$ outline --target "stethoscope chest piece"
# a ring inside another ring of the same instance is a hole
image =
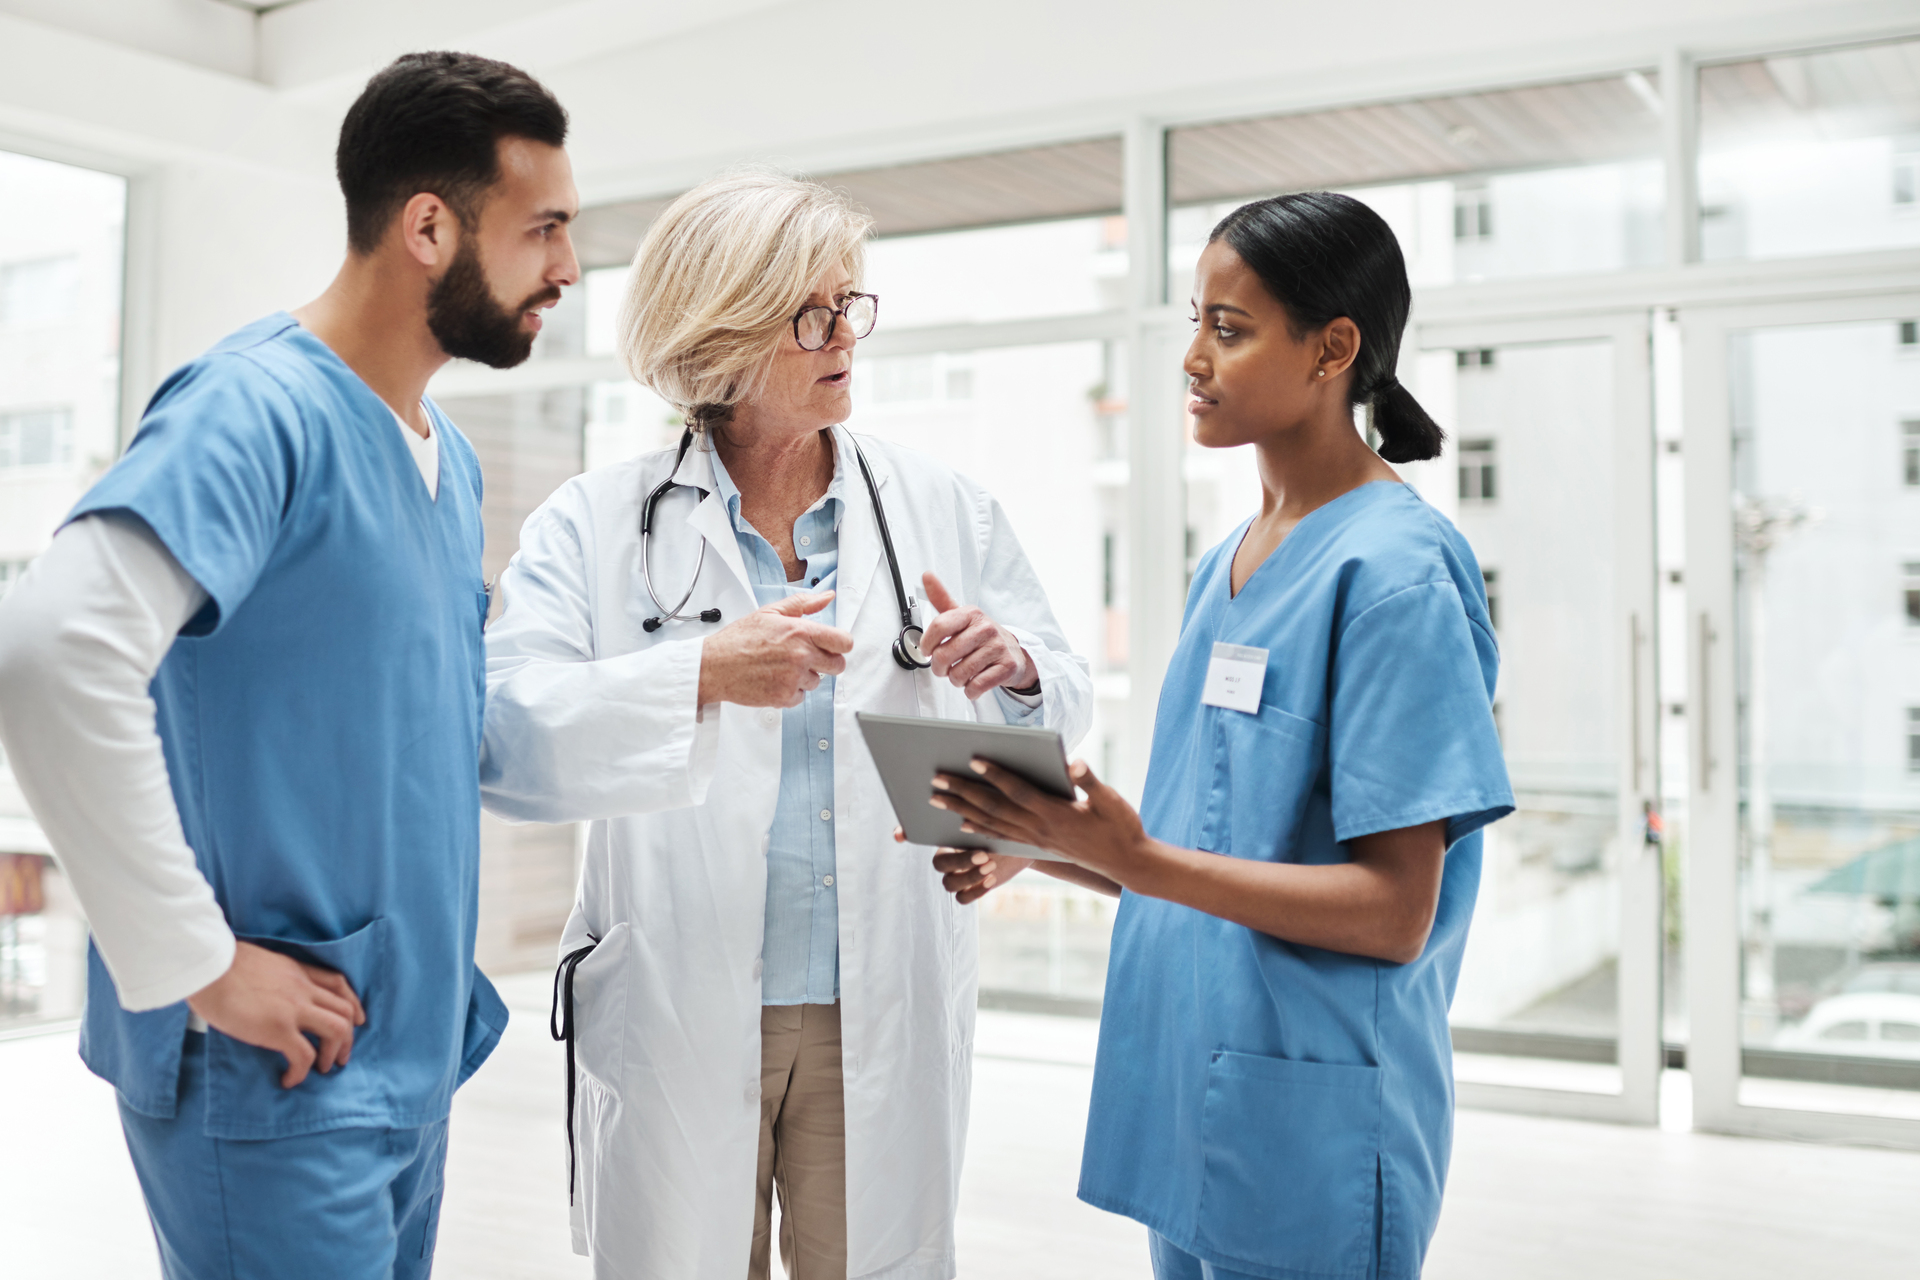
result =
[[[901,631],[890,649],[897,666],[911,673],[930,668],[932,662],[923,651],[924,630],[917,622],[914,599],[906,592],[879,489],[862,449],[849,438],[870,499],[900,611]],[[655,508],[662,496],[678,485],[673,478],[694,438],[690,429],[684,433],[669,473],[651,492],[642,506],[639,555],[641,574],[650,600],[661,612],[642,621],[643,630],[650,635],[669,622],[688,620],[695,615],[702,623],[717,623],[722,616],[719,608],[707,608],[692,616],[682,613],[697,588],[706,552],[705,541],[701,541],[689,587],[672,608],[667,607],[653,587],[648,551]]]
[[[897,665],[909,672],[930,668],[931,660],[924,656],[921,648],[924,632],[918,625],[908,624],[903,628],[899,637],[892,646],[892,655]]]

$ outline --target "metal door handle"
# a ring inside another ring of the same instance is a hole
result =
[[[1699,686],[1695,698],[1699,725],[1700,789],[1703,793],[1710,789],[1711,778],[1716,762],[1713,752],[1711,716],[1711,649],[1717,638],[1707,612],[1702,610],[1699,620]]]

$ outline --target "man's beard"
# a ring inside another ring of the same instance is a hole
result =
[[[464,237],[455,257],[440,279],[431,286],[427,301],[427,321],[430,331],[448,356],[473,361],[495,368],[509,368],[524,362],[530,354],[536,335],[523,329],[521,316],[544,302],[557,300],[561,293],[553,286],[538,291],[517,308],[506,310],[496,300],[474,241]]]

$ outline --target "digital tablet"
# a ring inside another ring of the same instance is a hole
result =
[[[969,762],[977,756],[1001,765],[1042,789],[1067,799],[1076,795],[1069,778],[1063,741],[1057,731],[955,720],[888,716],[860,712],[855,715],[900,823],[910,841],[921,845],[987,849],[1017,857],[1060,861],[1060,856],[1028,845],[962,831],[958,814],[931,806],[932,780],[937,772],[973,777]]]

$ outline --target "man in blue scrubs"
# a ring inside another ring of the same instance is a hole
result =
[[[474,964],[479,861],[477,767],[484,686],[481,479],[472,447],[423,394],[430,376],[452,356],[508,367],[528,356],[541,316],[579,276],[566,226],[577,210],[561,107],[539,83],[507,64],[455,53],[405,56],[375,76],[344,119],[337,157],[351,248],[337,278],[314,303],[252,323],[170,376],[157,393],[127,454],[82,501],[0,610],[0,729],[24,790],[68,870],[95,932],[82,1057],[115,1088],[168,1278],[415,1277],[430,1269],[451,1095],[499,1040],[507,1010]]]

